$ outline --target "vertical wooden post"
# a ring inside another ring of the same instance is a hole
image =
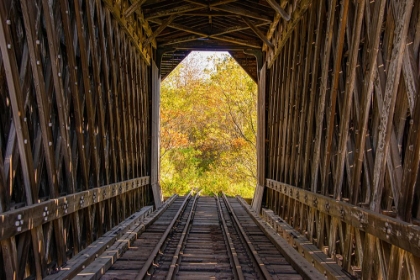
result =
[[[160,84],[161,80],[158,68],[153,60],[152,67],[152,93],[151,126],[151,170],[150,179],[153,192],[154,202],[156,208],[160,207],[162,202],[162,194],[159,182],[160,152]]]
[[[259,212],[261,209],[262,200],[264,191],[265,181],[265,162],[266,158],[265,153],[265,139],[266,135],[265,131],[266,115],[266,106],[265,102],[266,90],[266,79],[267,67],[265,63],[260,72],[259,80],[258,85],[258,94],[257,115],[258,119],[257,124],[257,184],[252,202],[252,207],[255,211]]]

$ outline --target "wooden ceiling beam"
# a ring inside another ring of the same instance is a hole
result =
[[[266,0],[266,1],[277,13],[281,15],[282,18],[286,21],[290,21],[291,17],[276,1],[272,0]]]
[[[186,16],[195,16],[210,17],[208,16],[215,17],[238,17],[236,16],[238,15],[225,12],[216,11],[204,12],[199,11],[199,12],[190,13],[188,12],[181,15]]]
[[[185,0],[183,1],[189,3],[189,4],[161,10],[145,15],[145,18],[148,19],[157,18],[174,14],[178,14],[178,15],[197,10],[200,10],[204,8],[213,8],[219,6],[228,4],[234,2],[238,1],[236,0],[220,0],[214,1],[208,4],[205,4],[197,1],[191,0]],[[144,1],[142,0],[137,0],[140,1]]]
[[[257,13],[244,9],[238,6],[230,5],[222,5],[214,7],[213,8],[213,9],[226,12],[240,16],[243,16],[252,18],[264,21],[271,22],[272,20],[268,15],[262,14]]]
[[[255,42],[250,41],[248,40],[244,40],[232,37],[224,36],[207,35],[203,33],[200,37],[200,35],[190,36],[174,39],[164,43],[160,44],[160,46],[165,47],[165,46],[174,45],[182,43],[195,41],[208,38],[220,41],[231,43],[236,45],[245,46],[251,48],[261,48],[261,45],[260,45]]]
[[[163,22],[162,23],[154,32],[154,33],[145,40],[144,39],[143,45],[147,46],[150,42],[151,42],[167,27],[176,17],[176,15],[171,15],[168,19]]]
[[[184,13],[202,9],[202,7],[201,6],[197,7],[196,5],[188,4],[186,5],[185,5],[173,7],[166,9],[160,10],[160,9],[148,14],[145,14],[144,16],[146,20],[150,20],[156,18],[164,17],[176,14],[177,15],[183,14]]]
[[[187,36],[170,40],[166,42],[159,44],[160,47],[164,47],[166,46],[178,44],[188,42],[196,41],[196,40],[208,38],[208,36],[206,35],[201,36],[197,35],[189,35],[191,36]]]
[[[211,7],[209,8],[221,5],[228,4],[233,2],[237,2],[239,0],[222,0],[214,1],[210,3],[207,4],[199,2],[200,1],[190,0],[184,0],[184,1],[189,3],[192,4],[206,8]]]
[[[251,44],[247,46],[236,44],[229,42],[221,41],[210,38],[207,39],[209,40],[187,41],[180,44],[176,44],[165,46],[160,45],[160,47],[166,49],[171,50],[175,50],[177,51],[182,50],[195,51],[193,50],[202,51],[206,50],[211,51],[235,51],[233,50],[242,51],[245,49],[259,49],[262,47],[256,47],[256,45]]]
[[[219,32],[210,35],[200,31],[198,31],[189,27],[171,22],[168,26],[175,29],[193,34],[201,36],[207,36],[205,37],[212,36],[219,36],[225,34],[246,30],[251,28],[248,26],[242,26],[238,25],[231,27],[229,27]],[[158,19],[152,19],[151,22],[161,25],[164,22]],[[255,24],[256,27],[263,26],[269,24],[266,22],[261,23]]]
[[[271,48],[274,48],[274,46],[271,42],[271,41],[267,39],[267,38],[250,20],[245,17],[241,17],[241,18],[253,31],[265,44]]]
[[[136,0],[130,7],[126,9],[124,13],[123,12],[124,17],[128,18],[130,16],[137,10],[141,8],[141,6],[147,1],[145,0]]]

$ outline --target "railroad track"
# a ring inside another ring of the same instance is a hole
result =
[[[135,241],[133,246],[110,268],[102,278],[106,280],[113,279],[237,279],[303,279],[271,242],[248,214],[244,208],[236,198],[218,197],[202,197],[196,195],[177,198],[167,211]]]

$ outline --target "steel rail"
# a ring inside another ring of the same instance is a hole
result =
[[[229,257],[231,262],[231,264],[236,268],[233,270],[234,274],[234,279],[238,279],[243,280],[244,278],[241,266],[231,237],[224,217],[223,216],[223,212],[221,207],[220,200],[218,196],[216,196],[216,200],[218,207],[220,220],[222,223],[222,229],[225,241],[227,244]]]
[[[234,212],[232,207],[225,194],[223,192],[223,198],[226,206],[227,206],[235,224],[239,230],[239,233],[245,242],[246,245],[251,253],[251,256],[250,256],[257,265],[255,268],[259,270],[261,275],[263,275],[265,279],[272,279],[271,275],[268,271],[265,265],[259,256],[257,251],[253,245],[245,231],[241,225],[235,213]]]
[[[172,262],[169,269],[166,279],[167,280],[173,279],[174,273],[179,261],[179,256],[184,243],[184,241],[189,232],[190,228],[190,224],[193,218],[195,213],[195,209],[197,205],[197,201],[199,196],[199,193],[195,195],[192,207],[187,219],[186,224],[184,228],[179,241],[177,245],[177,248],[172,258]]]
[[[175,223],[178,219],[178,218],[184,211],[191,197],[191,192],[185,199],[180,208],[160,239],[144,265],[140,271],[137,275],[135,279],[138,280],[144,279],[149,270],[152,265],[154,260],[158,254],[161,248],[164,244]]]

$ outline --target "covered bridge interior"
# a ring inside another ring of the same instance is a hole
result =
[[[1,0],[0,9],[0,279],[44,278],[145,205],[161,206],[162,200],[159,181],[159,84],[192,50],[227,50],[258,84],[258,180],[251,207],[275,226],[278,221],[270,219],[270,213],[276,214],[351,275],[365,279],[418,279],[420,275],[420,187],[418,180],[420,152],[419,52],[420,40],[420,1],[408,0],[37,0]],[[289,238],[299,252],[303,247]]]

